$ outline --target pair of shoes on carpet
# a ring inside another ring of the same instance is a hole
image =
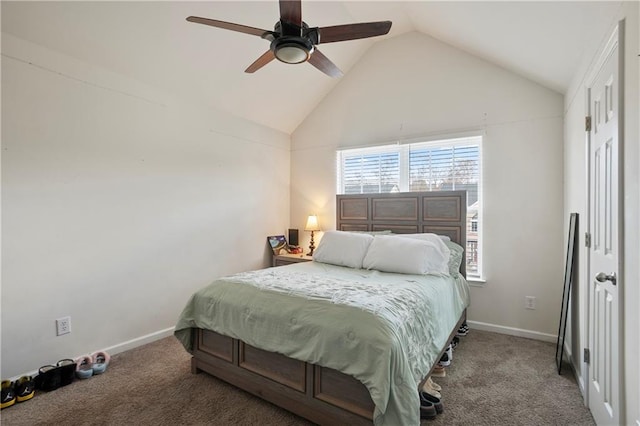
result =
[[[31,376],[23,376],[13,383],[11,380],[3,380],[1,383],[1,403],[0,408],[3,409],[7,408],[13,405],[17,402],[24,402],[29,400],[35,395],[35,387],[34,382]]]
[[[76,365],[75,361],[72,359],[62,359],[55,364],[57,365],[46,365],[39,368],[38,373],[34,380],[36,388],[45,391],[51,391],[67,385],[73,382]]]
[[[454,336],[450,344],[453,350],[454,349],[459,345],[460,339],[458,336]]]
[[[457,335],[460,336],[465,336],[468,334],[469,330],[469,328],[466,322],[466,320],[459,328],[457,331]]]
[[[431,374],[431,376],[436,377],[446,377],[446,374],[445,367],[440,365],[436,365],[432,371]]]
[[[441,391],[442,389],[442,387],[438,384],[436,383],[429,377],[426,382],[426,386],[427,385],[431,388],[436,391]]]
[[[75,361],[77,366],[75,372],[76,376],[81,379],[86,379],[94,375],[101,374],[105,372],[110,361],[110,355],[103,351],[99,351],[89,355],[85,355],[80,357]]]
[[[443,389],[442,388],[441,386],[432,381],[431,377],[429,377],[425,383],[423,385],[421,391],[429,394],[435,397],[440,398],[441,398],[441,393],[439,392]]]
[[[450,366],[453,356],[452,358],[453,352],[452,346],[450,343],[438,363],[439,366],[445,367]]]
[[[424,392],[419,392],[420,400],[420,418],[423,419],[432,420],[436,418],[438,414],[442,414],[444,410],[444,406],[440,399],[428,393]]]

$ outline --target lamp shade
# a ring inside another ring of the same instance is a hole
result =
[[[316,215],[310,215],[307,220],[307,222],[305,226],[305,231],[318,231],[320,230],[317,217]]]

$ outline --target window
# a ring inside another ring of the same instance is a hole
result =
[[[399,190],[399,153],[382,149],[368,149],[366,152],[354,153],[345,157],[341,169],[341,175],[343,184],[340,193],[345,194],[376,193],[386,193]]]
[[[470,137],[362,148],[337,151],[337,172],[338,194],[380,193],[414,191],[434,191],[467,190],[467,240],[466,255],[468,277],[480,278],[481,271],[481,136]]]

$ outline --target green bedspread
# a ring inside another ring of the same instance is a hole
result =
[[[176,324],[175,335],[188,351],[192,352],[191,328],[207,329],[238,339],[260,349],[280,353],[292,358],[335,369],[358,379],[368,388],[375,406],[374,425],[419,425],[419,409],[418,384],[428,372],[468,303],[468,288],[465,279],[430,275],[421,276],[352,269],[314,262],[308,262],[238,274],[220,279],[195,293],[188,302]]]

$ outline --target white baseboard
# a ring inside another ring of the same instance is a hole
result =
[[[503,334],[511,335],[549,342],[557,342],[557,335],[542,333],[534,331],[503,326],[468,320],[467,323],[470,328],[484,331],[488,331]]]
[[[171,327],[166,329],[158,331],[123,342],[100,350],[106,352],[110,355],[112,355],[141,346],[172,335],[174,331],[175,327]],[[38,374],[38,370],[28,371],[8,379],[9,380],[14,381],[25,375],[34,377]],[[72,359],[76,359],[85,354],[80,354]],[[92,353],[99,350],[95,350],[94,351],[90,351],[87,353]]]
[[[112,355],[144,345],[161,339],[172,335],[174,331],[175,327],[171,327],[166,329],[157,331],[152,333],[129,340],[109,347],[102,350]]]

